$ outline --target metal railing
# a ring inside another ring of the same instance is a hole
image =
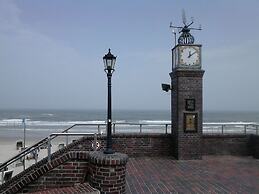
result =
[[[113,134],[120,133],[131,133],[135,132],[140,133],[166,133],[164,134],[170,133],[169,126],[171,126],[171,123],[133,123],[123,123],[119,122],[121,123],[112,123],[112,130]]]
[[[246,123],[203,123],[203,131],[202,129],[203,134],[252,134],[259,135],[259,124],[255,123],[250,123],[252,124]],[[144,123],[113,123],[113,134],[124,132],[122,133],[130,133],[134,132],[143,133],[164,133],[166,134],[171,133],[171,123],[156,123],[152,124]]]
[[[239,123],[227,123],[223,124],[213,123],[203,123],[203,134],[250,134],[259,135],[259,124],[255,124],[253,123],[249,124]]]
[[[25,149],[15,156],[1,164],[0,166],[0,170],[1,172],[4,168],[13,163],[42,146],[47,145],[47,144],[58,136],[67,136],[89,135],[90,133],[73,133],[68,133],[69,130],[76,127],[88,127],[95,128],[96,126],[96,133],[101,134],[102,132],[101,128],[107,125],[105,123],[101,124],[97,124],[91,123],[93,124],[75,124],[62,131],[61,133],[53,133],[51,134],[47,137],[42,139],[36,143],[29,147]],[[114,123],[112,124],[113,128],[113,133],[127,132],[131,132],[148,133],[153,130],[157,130],[157,133],[168,133],[168,128],[171,124],[168,123],[164,124],[159,124],[155,123],[155,124],[134,123],[133,123]],[[68,143],[68,141],[66,141],[66,146]],[[92,135],[95,133],[91,133],[92,134]]]
[[[53,138],[51,137],[55,136],[53,137],[64,136],[66,137],[71,136],[92,136],[94,137],[93,146],[93,150],[96,150],[97,148],[97,135],[99,134],[93,133],[53,133],[49,135],[48,140],[48,147],[47,145],[48,153],[48,159],[50,162],[51,158],[51,141]],[[68,140],[66,143],[66,147],[68,144]]]
[[[18,154],[15,156],[4,162],[0,165],[0,172],[2,172],[2,182],[3,180],[3,175],[8,166],[20,160],[24,161],[23,162],[23,170],[25,170],[25,156],[36,151],[42,147],[46,146],[47,144],[48,154],[48,159],[50,159],[51,153],[51,141],[57,137],[60,136],[67,136],[66,145],[68,145],[68,136],[92,136],[94,137],[95,145],[96,147],[97,135],[96,133],[68,133],[69,130],[75,127],[80,126],[97,126],[98,131],[100,131],[100,126],[106,124],[75,124],[70,127],[64,130],[60,133],[53,133],[51,134],[47,137],[42,139],[36,143],[29,147],[23,150]],[[102,133],[97,133],[100,134]]]
[[[62,136],[66,136],[66,145],[68,145],[68,136],[93,136],[96,143],[97,139],[97,134],[101,134],[103,129],[106,125],[105,123],[99,124],[91,123],[93,124],[75,124],[62,131],[61,133],[52,133],[47,137],[42,139],[36,143],[29,147],[25,149],[18,154],[0,165],[0,172],[4,172],[7,167],[17,161],[23,158],[25,162],[25,156],[29,154],[43,146],[47,146],[48,154],[47,154],[49,161],[51,158],[51,142],[57,137]],[[226,124],[210,123],[203,123],[203,134],[252,134],[259,135],[259,124],[253,124],[235,123],[231,124],[227,123]],[[172,132],[169,129],[172,123],[120,123],[113,122],[112,125],[113,126],[112,130],[113,134],[122,133],[130,133],[134,132],[141,133],[163,133],[167,134]],[[76,127],[84,127],[84,131],[86,131],[85,128],[90,127],[92,131],[94,129],[95,132],[91,133],[67,133],[72,129]],[[25,163],[24,168],[25,170]]]

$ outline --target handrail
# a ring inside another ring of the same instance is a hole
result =
[[[48,136],[52,137],[50,136],[76,136],[89,135],[93,135],[97,133],[52,133]]]
[[[37,149],[41,146],[47,143],[48,141],[48,137],[42,139],[41,140],[19,153],[15,156],[10,159],[9,159],[1,164],[0,167],[0,171],[3,171],[6,167],[15,162],[21,158],[25,156],[33,151]],[[106,124],[75,124],[62,131],[61,133],[65,133],[69,131],[71,129],[77,126],[89,126],[93,125],[101,126]],[[57,135],[53,135],[52,137],[51,135],[51,140],[52,140],[57,137]]]
[[[50,162],[51,158],[51,140],[54,139],[50,137],[55,136],[53,137],[61,136],[80,136],[93,135],[94,137],[94,146],[96,149],[97,141],[97,135],[100,135],[100,133],[96,134],[97,133],[53,133],[49,135],[48,142],[48,159]]]
[[[8,160],[4,162],[0,165],[0,171],[1,171],[6,167],[14,162],[15,162],[29,153],[40,147],[42,145],[47,142],[48,138],[47,137],[43,139],[29,147],[24,150],[15,156]],[[32,149],[33,148],[35,149]]]

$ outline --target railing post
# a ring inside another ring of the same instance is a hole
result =
[[[244,134],[246,134],[247,129],[247,125],[245,123],[244,128]]]
[[[115,134],[115,123],[113,123],[113,134]]]
[[[224,134],[224,125],[222,123],[221,129],[221,133]]]
[[[166,126],[166,131],[165,131],[167,135],[168,131],[168,124],[164,125]]]
[[[49,135],[48,140],[48,161],[51,161],[51,138]]]
[[[68,135],[66,135],[66,146],[68,146]],[[65,132],[68,133],[68,131]]]
[[[3,183],[4,179],[3,181],[4,177],[4,167],[1,172],[1,182],[3,185],[4,181]]]
[[[256,135],[259,135],[258,130],[258,125],[256,125]]]
[[[98,123],[98,132],[100,135],[100,125]]]
[[[26,140],[26,122],[25,124],[26,121],[24,117],[22,120],[24,130],[24,134],[23,147],[24,151],[26,148],[26,144],[25,146]],[[23,170],[25,170],[25,155],[23,158]]]
[[[95,132],[94,137],[94,144],[93,142],[94,145],[93,146],[95,152],[97,149],[97,134]]]
[[[140,133],[142,133],[142,124],[140,124]]]

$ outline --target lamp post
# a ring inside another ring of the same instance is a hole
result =
[[[114,67],[115,67],[116,57],[110,53],[110,48],[109,51],[103,58],[104,64],[104,69],[107,75],[108,81],[108,99],[107,116],[107,133],[106,148],[104,152],[104,154],[113,154],[114,152],[112,149],[112,139],[111,135],[112,121],[112,108],[111,103],[112,105],[111,96],[111,81],[112,75],[115,70]]]

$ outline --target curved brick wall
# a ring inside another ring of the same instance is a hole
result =
[[[90,185],[97,189],[103,194],[113,194],[118,193],[123,194],[127,191],[125,190],[126,180],[126,165],[128,158],[129,157],[125,154],[119,153],[117,152],[113,154],[105,154],[102,152],[91,152],[89,157],[90,157],[89,163],[91,164],[89,165],[90,171]]]

